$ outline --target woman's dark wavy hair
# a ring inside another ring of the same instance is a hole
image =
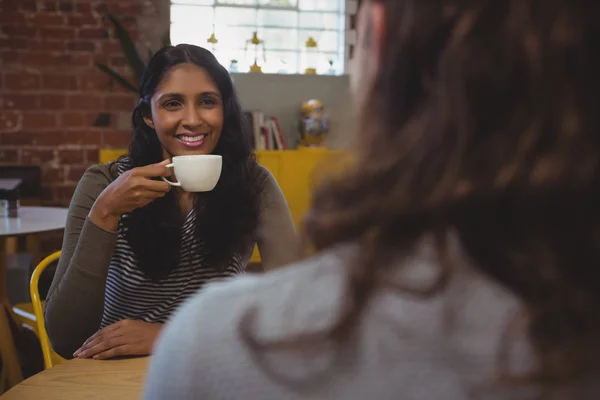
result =
[[[446,233],[457,232],[463,250],[477,268],[521,299],[539,366],[526,380],[552,384],[580,376],[596,367],[599,359],[600,315],[600,62],[600,1],[584,0],[364,0],[362,8],[367,13],[369,3],[385,3],[385,26],[378,71],[369,89],[360,118],[356,163],[341,177],[321,186],[316,192],[303,229],[314,246],[321,251],[346,242],[358,243],[360,257],[349,266],[347,291],[341,315],[324,336],[340,342],[354,333],[371,298],[384,287],[390,287],[385,275],[415,252],[424,235],[435,234],[441,279],[431,288],[401,288],[423,297],[442,291],[456,261],[450,256]],[[251,334],[245,337],[252,346],[262,347]],[[499,344],[501,357],[507,347]]]
[[[258,204],[254,181],[254,170],[256,163],[248,130],[243,121],[243,114],[231,78],[226,70],[207,49],[187,44],[163,47],[151,59],[140,83],[140,99],[132,114],[133,138],[129,150],[129,168],[139,167],[163,161],[162,147],[155,131],[146,124],[143,118],[150,115],[150,99],[167,72],[177,65],[191,63],[205,70],[217,85],[223,99],[224,121],[220,139],[213,153],[223,156],[223,167],[220,179],[214,190],[196,194],[194,206],[197,218],[196,233],[198,240],[204,244],[206,261],[217,270],[223,271],[235,254],[244,250],[253,242],[258,220]],[[179,265],[182,225],[183,221],[175,194],[172,189],[166,196],[132,212],[122,220],[122,229],[139,262],[140,267],[148,277],[156,281],[167,276],[169,272]]]

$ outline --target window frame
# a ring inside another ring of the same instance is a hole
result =
[[[297,44],[292,48],[285,48],[269,47],[269,43],[265,39],[265,52],[268,61],[269,53],[281,54],[285,52],[289,54],[295,53],[296,65],[287,72],[267,72],[278,74],[303,74],[302,60],[305,54],[305,48],[301,44],[299,35],[304,31],[309,31],[323,33],[331,32],[337,35],[335,50],[332,45],[326,50],[319,49],[318,53],[321,64],[318,74],[335,75],[342,75],[346,73],[348,63],[346,29],[347,22],[346,13],[346,0],[335,0],[337,7],[331,10],[309,9],[301,8],[301,0],[290,0],[295,4],[285,5],[278,5],[260,4],[261,0],[255,0],[254,4],[233,4],[225,0],[170,0],[170,11],[175,6],[186,6],[206,8],[212,8],[213,32],[223,29],[223,25],[215,27],[215,21],[217,9],[243,9],[256,10],[255,23],[224,25],[228,27],[246,29],[253,29],[259,32],[257,36],[261,37],[261,31],[273,29],[294,31],[297,35]],[[260,10],[277,11],[291,11],[296,13],[296,20],[294,24],[284,24],[278,25],[261,23],[259,20]],[[336,17],[336,28],[332,29],[321,24],[322,26],[310,26],[301,24],[302,13],[313,13],[320,16],[329,14]],[[223,49],[230,53],[243,52],[246,62],[249,54],[245,52],[245,42],[249,37],[240,42],[240,46],[235,47],[231,46],[223,47],[220,43],[213,47],[206,41],[208,37],[188,43],[196,44],[211,50],[216,49],[216,55],[223,54]],[[186,25],[186,22],[174,21],[171,16],[170,23],[170,33],[174,26],[180,28]],[[325,70],[325,63],[330,60],[334,60],[334,72],[330,69]],[[221,63],[229,70],[229,60],[219,59]],[[250,69],[241,69],[234,72],[241,73],[248,73]]]

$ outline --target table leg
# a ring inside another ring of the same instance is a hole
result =
[[[0,385],[7,389],[14,386],[23,380],[22,372],[10,325],[9,318],[14,319],[11,305],[8,300],[7,288],[5,240],[0,235],[0,356],[2,360],[2,377],[6,377],[7,381],[6,384]]]

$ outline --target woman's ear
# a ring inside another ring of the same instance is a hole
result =
[[[144,116],[143,119],[147,126],[148,126],[153,129],[155,128],[154,125],[154,124],[151,118],[147,116]]]

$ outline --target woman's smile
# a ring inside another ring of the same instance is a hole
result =
[[[188,148],[196,148],[200,147],[205,144],[208,137],[210,133],[183,133],[175,135],[176,140],[184,146]]]

